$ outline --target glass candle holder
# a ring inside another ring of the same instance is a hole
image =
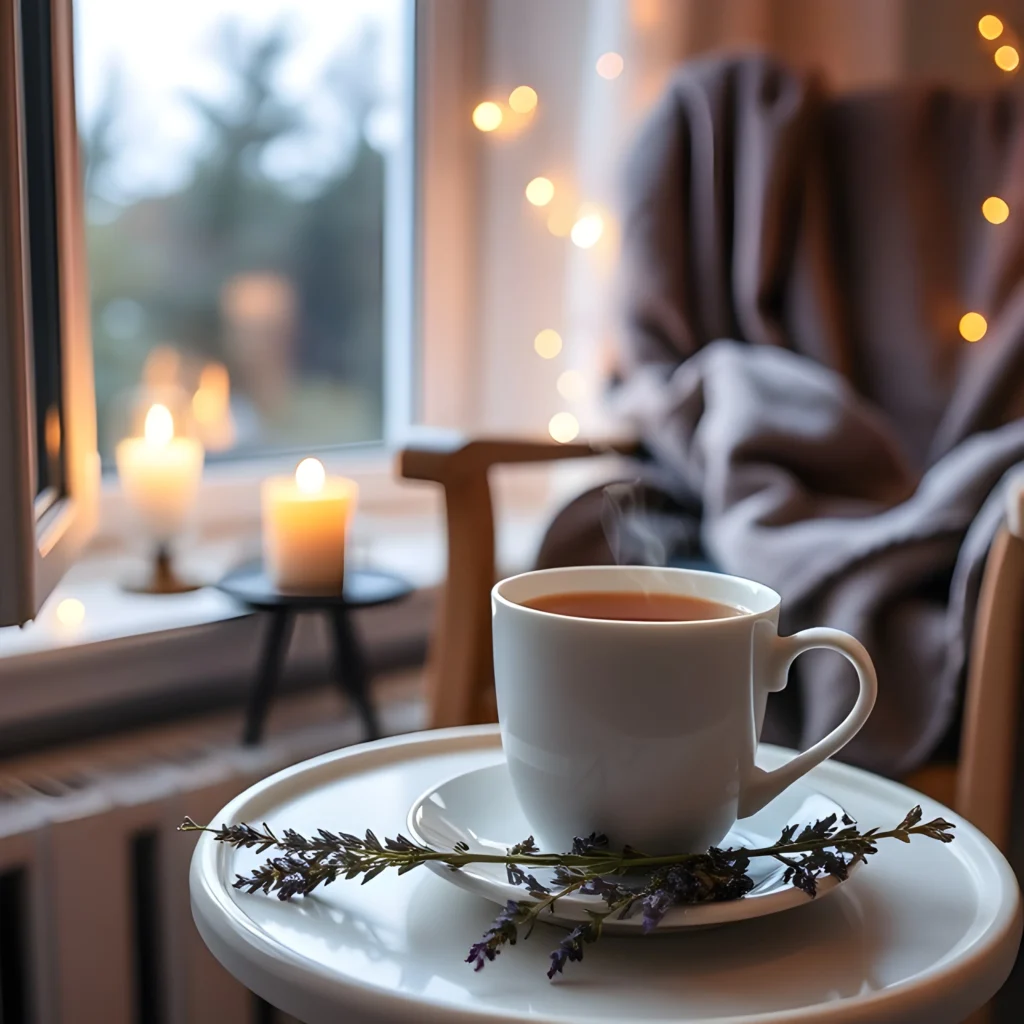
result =
[[[141,582],[129,584],[129,589],[150,593],[179,593],[197,587],[178,578],[172,563],[172,543],[186,528],[197,499],[204,463],[204,449],[192,417],[190,396],[179,388],[167,386],[156,388],[141,388],[123,397],[119,417],[120,437],[115,446],[115,459],[122,490],[152,552],[148,575]]]

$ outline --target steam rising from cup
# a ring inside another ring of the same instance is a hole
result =
[[[644,487],[640,479],[610,484],[604,488],[602,494],[601,525],[615,564],[663,568],[667,566],[669,552],[665,539],[665,532],[655,528],[651,511],[647,506]],[[644,593],[650,593],[651,574],[638,573],[635,582]]]

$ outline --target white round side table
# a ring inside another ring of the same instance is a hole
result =
[[[366,885],[341,881],[290,903],[231,889],[236,872],[247,872],[260,860],[254,851],[234,851],[203,834],[194,853],[190,879],[193,915],[203,938],[218,960],[251,991],[308,1024],[477,1024],[521,1021],[539,1024],[715,1020],[716,1024],[959,1022],[990,999],[1010,973],[1021,938],[1021,902],[1016,880],[1006,860],[980,832],[945,808],[906,787],[836,762],[825,762],[808,780],[840,802],[864,826],[892,827],[914,803],[922,803],[926,819],[940,815],[957,822],[956,841],[947,846],[920,837],[909,845],[887,840],[865,868],[829,898],[773,916],[691,933],[603,939],[553,983],[546,979],[547,958],[560,932],[544,924],[477,974],[463,960],[498,908],[421,868],[399,877],[386,872]],[[247,790],[225,807],[215,822],[255,822],[312,833],[318,827],[357,832],[370,827],[381,837],[403,831],[408,808],[432,783],[468,768],[502,760],[498,728],[484,725],[416,734],[344,749],[286,769]],[[765,745],[758,762],[771,768],[790,754]]]

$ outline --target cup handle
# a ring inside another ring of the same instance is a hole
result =
[[[777,769],[767,772],[754,765],[741,791],[738,817],[743,818],[755,813],[811,769],[843,748],[861,729],[872,711],[877,695],[877,678],[871,659],[863,645],[849,634],[833,628],[818,627],[801,631],[791,636],[781,637],[772,633],[770,640],[768,678],[773,680],[772,690],[782,689],[785,685],[788,671],[795,658],[805,651],[820,648],[836,651],[848,659],[856,670],[859,682],[859,693],[853,708],[846,719],[821,740]]]

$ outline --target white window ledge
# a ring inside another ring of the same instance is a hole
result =
[[[75,566],[58,587],[34,623],[0,630],[0,752],[22,749],[74,734],[104,732],[142,718],[148,720],[242,698],[256,670],[263,629],[261,620],[211,586],[183,595],[155,596],[129,593],[119,583],[141,567],[140,556],[99,550]],[[421,655],[433,618],[433,599],[428,590],[443,580],[445,559],[443,527],[437,516],[396,517],[361,515],[354,525],[350,546],[350,564],[394,571],[408,578],[419,590],[408,602],[358,613],[371,663],[393,668]],[[251,531],[241,538],[209,540],[182,554],[181,573],[211,583],[258,553],[258,534]],[[324,679],[330,668],[330,643],[320,616],[300,616],[285,671],[289,679]],[[498,531],[499,564],[506,573],[529,568],[547,520],[547,513],[518,514],[502,522]],[[62,622],[61,601],[78,600],[85,611],[81,622]]]

